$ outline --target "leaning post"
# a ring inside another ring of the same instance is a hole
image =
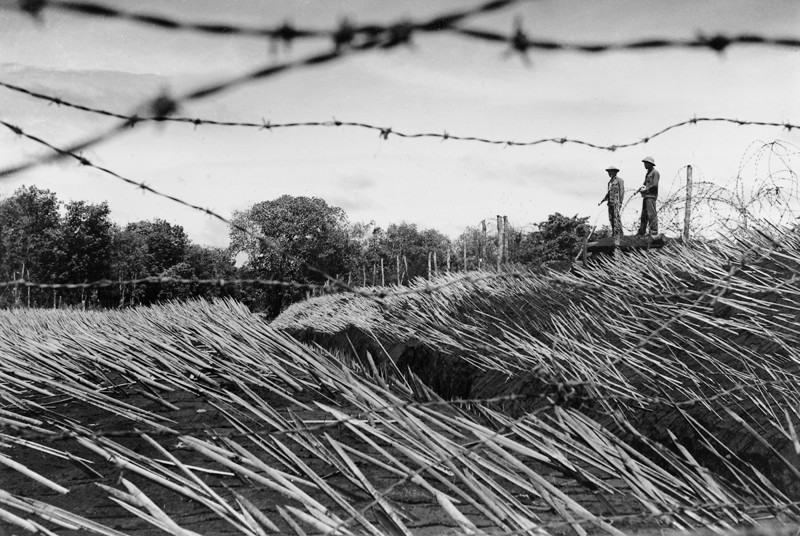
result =
[[[686,190],[686,197],[685,214],[683,236],[684,243],[688,242],[689,238],[690,228],[691,208],[692,188],[692,166],[688,164],[686,175],[687,179]]]
[[[503,259],[504,236],[503,220],[501,215],[497,215],[497,269],[500,270],[502,265]]]

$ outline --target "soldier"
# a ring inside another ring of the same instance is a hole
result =
[[[609,178],[607,193],[598,206],[607,201],[609,220],[613,237],[617,238],[623,235],[620,213],[624,196],[624,182],[622,178],[617,175],[619,169],[613,165],[606,168]]]
[[[649,225],[650,236],[658,236],[658,220],[656,206],[656,201],[658,194],[659,173],[655,168],[655,163],[653,158],[648,156],[642,160],[647,171],[645,177],[644,185],[636,192],[641,194],[643,201],[642,211],[640,221],[640,226],[636,236],[645,236]]]

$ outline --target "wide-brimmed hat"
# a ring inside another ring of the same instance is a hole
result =
[[[642,158],[642,162],[651,163],[649,164],[655,165],[655,162],[653,158],[654,157],[648,156],[643,159]]]
[[[619,168],[614,165],[611,165],[604,169],[607,171],[619,171]]]

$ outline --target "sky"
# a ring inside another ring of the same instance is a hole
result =
[[[513,227],[527,229],[556,212],[589,217],[592,223],[606,224],[605,208],[596,205],[605,193],[608,165],[617,165],[630,193],[644,181],[643,157],[655,157],[665,196],[683,185],[686,165],[693,165],[695,179],[724,186],[743,173],[755,180],[779,167],[758,148],[776,140],[799,152],[800,133],[779,128],[700,123],[676,129],[639,146],[610,152],[571,144],[510,147],[455,140],[381,138],[376,131],[356,128],[303,127],[267,130],[165,123],[143,124],[82,153],[86,158],[119,174],[228,217],[257,203],[285,195],[319,197],[345,210],[351,222],[412,223],[456,237],[467,227],[506,214]],[[320,66],[295,70],[183,105],[178,115],[226,121],[262,122],[356,121],[409,133],[429,132],[517,141],[567,137],[607,146],[633,142],[692,117],[722,117],[752,121],[800,123],[800,50],[739,45],[724,51],[671,49],[584,54],[571,51],[531,51],[526,60],[501,43],[488,43],[446,33],[414,35],[412,46],[360,53]],[[290,48],[273,50],[264,39],[162,30],[124,21],[81,16],[47,8],[38,20],[14,9],[15,1],[0,0],[0,80],[87,106],[128,114],[161,93],[177,94],[260,67],[331,50],[326,40],[297,41]],[[699,35],[752,33],[775,37],[800,37],[800,4],[794,0],[602,0],[525,1],[490,15],[473,18],[465,26],[511,33],[517,19],[531,37],[578,43],[627,41],[645,38],[691,39]],[[192,21],[271,26],[287,21],[301,27],[335,28],[344,17],[357,25],[422,19],[481,2],[451,1],[378,2],[374,0],[323,1],[203,0],[97,0],[105,5]],[[158,218],[183,226],[193,242],[226,247],[229,229],[219,220],[141,191],[70,160],[0,179],[0,199],[26,184],[48,189],[64,200],[107,201],[117,223]],[[116,120],[52,105],[0,87],[0,118],[57,146],[65,146],[111,128]],[[0,130],[0,169],[47,154],[47,149]],[[629,230],[639,215],[640,206],[631,202],[622,217]]]

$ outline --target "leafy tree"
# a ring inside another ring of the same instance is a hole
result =
[[[42,282],[52,282],[58,272],[56,249],[59,233],[59,201],[54,193],[31,186],[17,189],[12,196],[0,202],[0,271],[5,279],[20,278]],[[5,303],[19,304],[20,295],[13,289],[4,292],[3,299]],[[33,302],[43,298],[44,292],[33,290]]]
[[[56,281],[68,283],[79,283],[109,278],[111,274],[111,257],[114,226],[110,218],[110,212],[107,203],[92,204],[81,201],[72,201],[67,204],[59,225],[58,239],[54,246],[54,254],[57,258]],[[99,305],[100,300],[108,301],[112,291],[108,289],[92,289],[87,293],[85,289],[61,290],[58,294],[68,303],[80,303],[85,307],[89,303],[94,306]]]
[[[247,210],[234,213],[230,247],[233,257],[245,252],[247,259],[243,267],[243,273],[271,279],[320,284],[326,281],[326,274],[334,277],[346,274],[355,250],[354,244],[349,240],[346,215],[341,208],[329,206],[323,199],[284,195],[274,200],[257,203]],[[251,295],[254,301],[261,301],[271,315],[277,315],[284,306],[303,297],[305,293],[296,289],[277,287],[269,287]],[[266,244],[241,231],[237,226],[268,238],[272,245]]]
[[[419,230],[416,225],[403,222],[399,224],[390,224],[385,231],[379,227],[373,228],[371,235],[361,240],[361,252],[353,267],[356,274],[362,274],[360,278],[356,276],[355,280],[369,284],[373,283],[372,273],[375,272],[375,284],[381,284],[380,265],[383,260],[385,284],[398,282],[398,260],[400,264],[399,273],[401,282],[405,283],[416,277],[426,277],[428,272],[428,255],[437,252],[439,270],[443,269],[447,250],[450,246],[450,241],[446,236],[433,229]]]
[[[445,260],[445,254],[450,245],[449,239],[441,233],[433,229],[418,230],[416,225],[403,222],[398,225],[392,224],[387,229],[387,238],[390,255],[403,257],[407,258],[408,266],[403,282],[418,277],[428,277],[428,257],[435,252],[437,256],[437,266],[442,270]]]
[[[172,267],[184,262],[189,240],[182,227],[160,219],[149,221],[141,221],[130,223],[122,230],[117,230],[113,238],[113,252],[111,261],[114,279],[125,280],[164,275]],[[120,287],[120,305],[128,304],[150,304],[160,299],[161,290],[158,284],[142,284],[128,289]]]
[[[155,219],[151,221],[140,221],[128,224],[125,230],[143,238],[145,247],[145,255],[144,259],[147,275],[158,275],[168,268],[183,261],[185,253],[189,240],[182,226],[171,224],[163,219]]]
[[[128,228],[122,229],[115,225],[112,240],[112,253],[111,257],[112,271],[115,279],[134,279],[148,275],[147,248],[146,237]]]
[[[545,263],[552,262],[562,262],[567,263],[572,261],[581,249],[584,237],[587,232],[587,217],[580,217],[576,215],[570,218],[557,213],[549,216],[547,220],[538,224],[538,230],[530,234],[521,241],[519,255],[520,262],[534,266],[540,266]]]
[[[235,268],[228,251],[218,248],[206,247],[191,243],[187,247],[184,257],[185,260],[168,268],[162,275],[175,278],[207,280],[212,279],[231,279],[235,277]],[[211,286],[207,284],[189,283],[165,283],[161,286],[158,296],[159,301],[168,300],[203,297],[208,298],[235,295],[236,289],[228,287]]]
[[[111,254],[113,238],[113,224],[110,219],[110,211],[107,203],[89,204],[83,201],[72,201],[66,205],[66,213],[62,219],[59,237],[58,250],[60,258],[58,279],[67,282],[93,281],[107,278],[111,275]]]

